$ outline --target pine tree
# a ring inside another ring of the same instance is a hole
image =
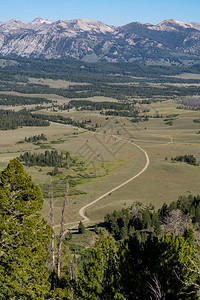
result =
[[[39,187],[34,183],[29,175],[25,173],[22,165],[17,159],[13,159],[6,168],[0,174],[0,251],[1,255],[0,264],[0,299],[44,299],[50,288],[48,280],[49,276],[46,268],[46,264],[48,257],[48,249],[50,242],[51,228],[38,212],[42,209],[43,201]]]
[[[198,274],[194,270],[195,267],[190,259],[194,252],[194,245],[188,242],[185,238],[180,235],[175,236],[175,234],[165,234],[159,239],[156,237],[148,239],[145,243],[141,243],[135,239],[132,238],[122,244],[121,245],[119,250],[120,260],[119,266],[120,278],[120,284],[123,294],[129,299],[188,299],[197,299],[198,284]],[[163,297],[157,298],[152,297],[152,291],[157,289],[158,287]]]
[[[78,228],[78,232],[81,234],[85,233],[85,226],[84,225],[80,220]]]
[[[152,226],[153,224],[155,234],[158,235],[161,233],[161,228],[159,220],[159,218],[158,214],[154,212],[152,216]]]
[[[186,228],[184,232],[183,236],[188,243],[188,244],[193,245],[194,245],[195,238],[194,231],[192,224],[191,222],[190,225],[187,227]]]
[[[127,300],[121,293],[118,279],[120,275],[118,269],[118,263],[117,248],[115,244],[114,239],[108,236],[100,235],[100,238],[91,253],[88,264],[81,269],[79,275],[78,284],[77,299],[94,300],[115,300]]]
[[[150,214],[150,212],[147,208],[142,215],[142,229],[148,229],[150,228],[152,224]]]
[[[195,214],[195,222],[196,222],[200,223],[200,204],[196,207]]]

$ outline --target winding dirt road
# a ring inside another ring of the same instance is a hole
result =
[[[86,209],[93,205],[102,199],[106,197],[115,191],[121,188],[135,179],[145,172],[148,167],[150,162],[149,157],[146,151],[138,145],[126,138],[123,138],[115,135],[111,135],[95,132],[94,133],[90,131],[86,130],[84,130],[91,134],[95,134],[107,136],[112,137],[116,139],[118,139],[122,141],[130,144],[137,148],[144,153],[146,160],[145,166],[142,169],[142,170],[132,177],[125,181],[119,185],[108,191],[93,201],[86,205],[81,208],[80,207],[79,214],[83,219],[82,222],[87,223],[91,222],[90,221],[90,220],[85,214]],[[76,228],[79,222],[80,221],[77,221],[75,222],[65,224],[65,226],[74,224],[73,225],[73,226],[63,232],[63,238],[68,231],[69,230]],[[77,129],[81,129],[80,128],[65,124],[63,124],[52,122],[53,123],[58,125],[62,125],[70,127]],[[55,225],[54,228],[59,227],[61,226],[59,225]]]
[[[120,138],[116,136],[112,136],[119,139],[120,139],[129,143],[136,147],[144,153],[146,160],[145,166],[144,166],[142,170],[132,177],[121,184],[110,190],[99,197],[93,201],[86,205],[82,207],[79,211],[79,215],[83,218],[82,222],[88,223],[90,220],[85,214],[85,210],[102,199],[109,195],[115,191],[121,188],[130,182],[135,179],[143,173],[148,168],[150,160],[149,161],[149,157],[146,151],[136,144],[128,140]]]

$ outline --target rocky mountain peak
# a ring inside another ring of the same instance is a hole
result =
[[[164,31],[177,31],[181,29],[191,29],[200,30],[200,24],[195,22],[183,22],[177,21],[173,19],[167,19],[158,24],[154,26],[150,26],[150,29]]]
[[[60,20],[56,22],[38,17],[30,23],[25,23],[15,19],[10,20],[4,23],[0,23],[0,55],[22,56],[39,58],[61,58],[70,57],[80,59],[86,61],[106,61],[110,62],[133,61],[145,61],[149,62],[156,61],[169,64],[171,62],[176,64],[180,57],[191,55],[200,56],[200,24],[195,22],[182,22],[171,19],[165,20],[156,25],[134,22],[118,27],[105,24],[99,21],[84,19],[68,20],[70,21]]]
[[[48,19],[43,19],[39,17],[35,18],[30,24],[51,24],[54,22]]]

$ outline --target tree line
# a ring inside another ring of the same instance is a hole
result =
[[[200,195],[194,196],[190,195],[188,196],[180,196],[178,200],[174,201],[168,205],[165,202],[157,212],[152,205],[146,206],[138,202],[134,203],[131,207],[124,208],[120,211],[115,211],[111,214],[107,214],[104,219],[104,224],[105,228],[109,231],[116,240],[120,240],[125,239],[131,236],[134,236],[136,240],[145,242],[149,237],[159,236],[163,231],[167,230],[169,223],[176,222],[173,224],[171,224],[172,227],[176,225],[178,230],[177,222],[181,220],[181,227],[180,232],[184,231],[184,227],[191,221],[195,228],[199,228],[200,224]],[[165,229],[161,226],[164,225]]]
[[[43,133],[40,135],[36,135],[28,137],[25,137],[24,140],[19,141],[18,143],[23,143],[25,142],[30,143],[34,143],[40,141],[46,141],[47,139],[46,135],[44,135]]]
[[[25,152],[25,153],[20,155],[19,158],[20,161],[24,162],[25,165],[32,166],[42,166],[61,167],[68,167],[72,159],[69,153],[70,152],[60,152],[60,153],[56,150],[51,150],[53,151],[46,150],[45,153],[38,153],[34,152],[34,153],[29,152]]]
[[[60,124],[71,125],[77,127],[83,128],[84,129],[91,130],[95,131],[95,128],[87,127],[89,126],[86,126],[91,124],[91,119],[89,119],[82,121],[78,121],[74,119],[68,117],[64,117],[60,115],[48,115],[38,114],[34,113],[36,114],[31,114],[36,118],[41,119],[45,121],[51,122],[62,123]]]
[[[161,228],[158,213],[154,211],[154,207],[151,205],[145,208],[141,203],[137,203],[129,208],[124,208],[120,211],[115,211],[111,214],[107,214],[104,219],[104,225],[107,230],[113,235],[116,240],[120,240],[134,235],[138,239],[146,239],[149,235],[154,236],[158,236],[161,232]]]
[[[180,196],[177,201],[175,201],[171,202],[168,206],[165,202],[162,206],[161,209],[158,210],[159,218],[161,222],[164,222],[165,220],[173,210],[179,210],[185,215],[189,215],[191,220],[192,220],[192,223],[197,225],[197,227],[200,223],[200,195],[194,196],[192,196],[191,194],[187,196]]]
[[[28,126],[35,127],[39,127],[48,126],[50,125],[49,121],[42,118],[39,115],[35,116],[30,112],[25,110],[25,109],[18,112],[17,112],[10,110],[4,110],[0,109],[0,130],[11,130],[16,129],[19,127]]]
[[[53,101],[44,98],[26,97],[17,96],[13,95],[0,94],[0,105],[9,106],[16,106],[36,104],[50,103]]]

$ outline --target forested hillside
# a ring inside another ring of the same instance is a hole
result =
[[[67,241],[63,239],[62,224],[60,237],[56,239],[52,228],[40,215],[43,203],[40,189],[25,171],[22,165],[17,159],[13,159],[0,174],[0,299],[85,299],[108,300],[119,299],[123,300],[140,299],[199,299],[200,295],[199,248],[198,244],[199,238],[199,197],[181,197],[169,206],[165,205],[157,212],[152,206],[147,208],[137,204],[134,208],[106,216],[107,228],[120,241],[116,242],[114,238],[104,229],[96,230],[97,236],[97,243],[93,248],[86,250],[84,255],[73,256],[69,250]],[[178,218],[171,229],[165,227],[172,213],[177,210],[190,217],[188,223],[182,223],[183,232],[177,230]],[[150,231],[145,239],[138,239],[134,233],[136,229],[142,231]],[[117,230],[123,227],[123,222],[127,223],[128,233],[123,235]],[[67,186],[63,210],[65,211],[67,203],[68,191]]]

